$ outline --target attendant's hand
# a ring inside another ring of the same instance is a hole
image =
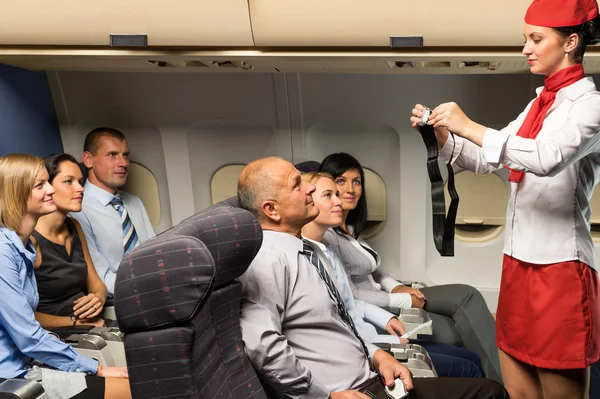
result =
[[[432,112],[429,119],[428,124],[433,126],[435,128],[444,128],[453,133],[464,138],[465,132],[469,126],[473,124],[473,121],[471,121],[457,104],[453,102],[449,102],[438,105]]]
[[[77,325],[91,325],[99,327],[105,327],[105,321],[101,318],[94,318],[92,319],[77,319],[76,324]]]
[[[392,289],[391,293],[407,293],[415,296],[418,298],[422,299],[426,299],[424,295],[420,290],[416,288],[408,287],[402,284],[398,285]]]
[[[406,332],[405,328],[403,324],[398,318],[394,317],[392,317],[388,322],[385,329],[389,334],[400,337],[400,336],[405,334]],[[408,339],[403,338],[399,338],[400,342],[400,343],[405,344],[409,342]]]
[[[79,318],[88,319],[95,318],[101,314],[104,305],[101,299],[93,293],[91,293],[74,301],[74,307],[73,305],[74,315]]]
[[[373,365],[378,370],[384,381],[382,382],[387,386],[393,386],[396,378],[400,378],[404,383],[405,386],[408,392],[414,388],[411,374],[409,370],[392,356],[381,349],[376,351],[373,357]]]
[[[108,367],[99,365],[96,375],[99,377],[125,378],[128,378],[128,372],[127,367]]]
[[[345,391],[331,392],[329,398],[332,399],[371,399],[369,396],[358,391],[354,390],[349,390]]]
[[[412,111],[412,116],[410,119],[413,128],[414,128],[419,132],[419,128],[418,124],[421,120],[423,113],[425,107],[420,104],[416,104],[414,109]],[[435,127],[434,125],[434,130],[438,144],[438,149],[441,149],[448,139],[449,133],[447,129],[443,127]],[[431,121],[431,115],[429,119]]]

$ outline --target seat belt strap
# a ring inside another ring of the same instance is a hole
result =
[[[437,250],[441,256],[454,256],[454,247],[455,227],[459,198],[458,193],[455,187],[455,181],[453,169],[451,164],[452,156],[446,165],[448,173],[448,190],[451,201],[446,215],[444,188],[444,181],[439,167],[438,160],[439,153],[437,141],[433,127],[427,124],[431,110],[426,107],[418,127],[427,150],[427,167],[431,188],[433,235],[435,245]],[[454,136],[451,132],[452,138],[454,143]]]

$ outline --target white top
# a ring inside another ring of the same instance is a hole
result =
[[[489,173],[505,165],[513,169],[527,172],[521,183],[511,183],[511,191],[506,217],[504,253],[517,259],[534,264],[548,264],[578,259],[595,269],[594,247],[590,232],[590,199],[600,174],[600,111],[600,94],[591,78],[586,78],[558,91],[555,102],[548,112],[541,130],[535,140],[516,136],[532,104],[533,99],[519,117],[500,132],[489,128],[484,135],[483,148],[456,136],[456,145],[452,156],[454,164],[477,173]],[[440,152],[440,160],[447,160],[451,157],[453,142],[450,138]],[[538,96],[542,88],[537,88]]]
[[[119,213],[110,203],[114,195],[92,184],[88,180],[85,185],[81,212],[69,214],[74,218],[78,220],[86,237],[88,248],[97,272],[107,288],[109,295],[113,296],[116,276],[117,271],[124,254],[122,222]],[[137,196],[123,191],[119,191],[125,206],[137,233],[140,244],[155,235],[154,231],[142,201]]]
[[[355,298],[380,307],[407,308],[412,307],[412,300],[409,293],[391,293],[392,289],[399,285],[399,282],[379,270],[381,259],[378,253],[374,250],[361,238],[357,239],[329,228],[322,241],[326,246],[334,251],[343,264],[350,281],[352,292]]]
[[[374,326],[376,326],[385,331],[387,324],[395,315],[379,307],[360,300],[355,300],[351,288],[349,280],[341,260],[337,256],[334,251],[327,247],[322,243],[306,238],[310,243],[312,248],[316,251],[319,258],[327,269],[333,271],[333,276],[337,284],[336,285],[346,308],[354,323],[361,337],[365,342],[371,358],[378,348],[370,343],[400,343],[399,338],[388,334],[379,334]]]

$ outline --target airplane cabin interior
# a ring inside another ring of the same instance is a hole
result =
[[[431,188],[423,139],[410,123],[411,110],[417,102],[432,108],[453,100],[474,120],[498,131],[517,117],[545,83],[543,77],[531,73],[523,49],[523,16],[531,1],[476,2],[471,0],[435,1],[422,4],[383,0],[373,2],[240,0],[159,2],[151,1],[59,2],[33,1],[4,4],[0,29],[0,154],[27,153],[40,157],[65,152],[81,161],[86,134],[102,125],[124,133],[130,150],[127,181],[120,189],[140,197],[156,235],[149,246],[143,244],[123,259],[117,279],[125,281],[115,289],[114,308],[104,307],[120,325],[68,332],[61,337],[79,353],[96,359],[104,366],[128,366],[132,397],[231,398],[273,398],[262,375],[246,358],[239,322],[242,275],[258,252],[264,237],[256,220],[235,202],[241,170],[255,159],[276,156],[297,165],[311,161],[321,163],[330,153],[350,153],[364,168],[364,189],[369,200],[367,220],[361,236],[381,258],[379,270],[413,289],[458,284],[474,287],[481,295],[490,314],[496,315],[502,270],[506,211],[511,192],[508,168],[480,175],[453,165],[456,188],[460,197],[455,225],[454,256],[440,256],[433,241]],[[439,375],[429,353],[420,345],[380,344],[417,377],[434,378]],[[0,384],[0,398],[45,398],[44,390],[21,379],[8,379]],[[438,325],[420,308],[399,312],[407,331],[420,326],[419,338],[429,338]],[[590,228],[597,256],[600,252],[600,193],[597,187],[591,199]],[[600,80],[600,48],[588,47],[583,64],[587,76]],[[600,398],[600,370],[597,362],[592,368],[590,398]],[[146,267],[163,262],[166,276],[145,274]],[[214,234],[215,230],[236,236],[234,248]],[[156,349],[161,345],[171,345],[171,356]],[[229,328],[238,331],[232,336],[220,335]],[[169,278],[170,291],[158,283]],[[443,178],[448,179],[444,165],[440,162]],[[184,270],[177,275],[175,263]]]

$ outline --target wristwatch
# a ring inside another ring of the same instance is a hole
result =
[[[73,315],[71,317],[70,315],[71,322],[72,320],[72,325],[75,326],[77,322],[77,317]]]

